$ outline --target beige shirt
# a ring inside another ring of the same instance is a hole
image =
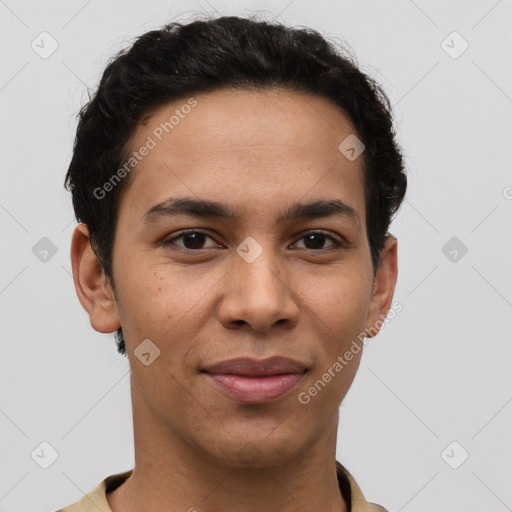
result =
[[[56,511],[58,512],[112,512],[105,495],[112,492],[129,478],[133,470],[109,476],[98,485],[90,494],[86,495],[75,504]],[[337,462],[337,474],[340,491],[346,503],[349,512],[387,512],[387,510],[378,505],[367,502],[363,495],[361,490],[352,476],[341,463]]]

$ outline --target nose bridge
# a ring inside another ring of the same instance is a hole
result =
[[[282,263],[270,240],[268,242],[245,239],[237,248],[232,270],[221,310],[221,320],[226,325],[239,325],[241,321],[259,331],[264,331],[277,322],[287,320],[291,323],[295,323],[298,315],[297,306],[293,299],[293,294],[286,280],[286,276],[282,268]]]
[[[281,290],[284,285],[281,275],[279,257],[272,246],[271,240],[266,243],[260,238],[259,241],[252,237],[247,237],[237,248],[237,257],[234,264],[235,265],[236,279],[247,293],[248,297],[255,295],[267,296],[266,300],[277,300],[282,294]]]

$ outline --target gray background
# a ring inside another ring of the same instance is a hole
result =
[[[341,408],[338,457],[355,476],[367,498],[395,511],[512,511],[512,381],[510,377],[512,317],[512,179],[511,166],[512,70],[512,1],[428,1],[424,0],[370,1],[299,0],[241,2],[217,0],[192,2],[75,0],[55,2],[0,0],[0,104],[1,108],[0,273],[1,350],[0,365],[0,511],[51,511],[76,501],[108,475],[133,468],[133,444],[127,361],[116,353],[113,335],[95,333],[76,297],[71,274],[69,249],[74,223],[70,196],[62,186],[71,155],[76,113],[87,97],[87,87],[95,88],[108,58],[142,32],[199,12],[242,15],[254,11],[288,24],[314,27],[329,38],[346,41],[354,51],[363,70],[380,81],[393,101],[399,140],[406,154],[409,180],[408,196],[391,230],[399,239],[399,279],[395,296],[404,308],[367,347],[356,380]],[[46,440],[58,453],[58,460],[44,470],[30,456]],[[52,41],[40,41],[45,30],[59,45],[46,60],[31,48],[32,41],[48,50]],[[41,262],[39,251],[42,237],[50,239],[57,252]],[[470,46],[459,56],[465,40]]]

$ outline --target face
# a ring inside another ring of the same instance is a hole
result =
[[[77,231],[72,252],[80,297],[96,331],[112,332],[122,325],[131,369],[135,430],[181,440],[210,457],[235,466],[249,464],[272,465],[289,460],[336,435],[339,405],[352,383],[362,352],[354,352],[341,368],[335,365],[364,331],[388,312],[396,279],[396,240],[389,238],[375,280],[366,229],[362,156],[350,161],[337,147],[356,130],[341,110],[326,99],[285,90],[250,91],[223,90],[201,94],[159,108],[144,121],[130,141],[130,151],[151,147],[135,168],[121,197],[113,254],[115,301],[84,243],[80,252]],[[213,365],[238,358],[252,359],[219,367]],[[165,124],[174,115],[172,128]],[[292,359],[271,361],[275,357]]]

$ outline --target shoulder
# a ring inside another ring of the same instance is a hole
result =
[[[358,484],[352,474],[338,461],[336,461],[337,473],[341,491],[344,498],[347,503],[350,512],[389,512],[387,509],[377,504],[368,502],[364,496]]]
[[[369,512],[389,512],[389,511],[380,505],[372,503],[369,503]]]
[[[104,479],[93,491],[86,495],[85,495],[77,502],[64,508],[58,510],[55,512],[112,512],[111,508],[109,507],[106,495],[114,490],[127,480],[132,473],[132,470],[121,473],[111,475]]]

